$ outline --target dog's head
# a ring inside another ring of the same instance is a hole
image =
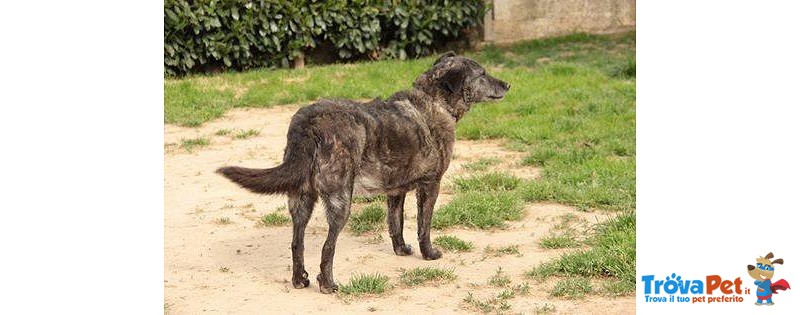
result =
[[[438,58],[430,69],[421,75],[414,83],[414,87],[434,97],[443,96],[447,102],[448,110],[456,119],[460,119],[473,103],[502,99],[510,88],[509,84],[490,75],[475,61],[462,56],[457,56],[452,52],[448,52]]]
[[[784,260],[780,258],[773,260],[769,260],[774,257],[772,251],[765,256],[756,259],[757,265],[755,266],[751,265],[747,265],[748,273],[753,279],[762,280],[771,279],[774,275],[774,264],[783,264]]]

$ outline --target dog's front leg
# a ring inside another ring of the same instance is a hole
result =
[[[438,249],[433,248],[430,239],[430,231],[433,208],[438,196],[439,188],[439,182],[437,182],[420,185],[417,189],[418,209],[418,214],[417,218],[418,224],[418,238],[421,252],[424,259],[429,260],[435,260],[441,258],[442,254]]]
[[[413,251],[412,247],[408,244],[405,243],[403,235],[404,211],[404,202],[406,194],[402,192],[402,194],[392,196],[392,195],[387,196],[387,202],[388,214],[387,219],[389,227],[390,236],[392,241],[393,249],[396,255],[402,256],[411,255]]]

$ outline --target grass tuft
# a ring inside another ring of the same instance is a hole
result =
[[[462,300],[466,303],[472,307],[484,313],[489,313],[495,309],[495,304],[497,303],[497,299],[492,299],[484,301],[477,299],[473,296],[472,292],[468,292],[468,295]]]
[[[551,234],[544,237],[540,239],[539,243],[540,247],[547,249],[574,248],[580,246],[580,242],[577,241],[575,235],[568,233],[563,233],[561,234]]]
[[[351,216],[350,221],[350,230],[358,235],[379,230],[382,226],[386,218],[386,209],[382,206],[378,204],[370,204],[365,207],[358,213]]]
[[[466,178],[458,178],[453,181],[458,192],[473,191],[510,191],[516,189],[521,181],[518,177],[504,173],[493,172],[494,173],[476,175]]]
[[[228,135],[233,131],[230,129],[219,129],[221,130],[217,130],[214,134],[217,136],[224,136]]]
[[[237,139],[245,139],[256,136],[260,134],[260,131],[252,129],[248,129],[250,130],[240,130],[240,131],[236,133],[234,137]]]
[[[510,284],[511,280],[509,276],[502,271],[502,268],[498,268],[496,272],[490,279],[488,283],[493,286],[498,287],[504,287]]]
[[[558,281],[555,285],[550,294],[555,297],[580,298],[592,292],[592,287],[591,283],[588,278],[580,277],[574,277],[570,278],[564,279]]]
[[[567,248],[579,247],[585,239],[589,231],[578,232],[575,227],[584,227],[587,221],[573,214],[567,214],[559,217],[560,222],[553,226],[548,235],[542,238],[539,242],[540,247],[548,249]]]
[[[378,273],[372,274],[359,274],[351,277],[349,282],[340,286],[338,292],[345,295],[381,294],[385,292],[389,287],[389,280],[388,276],[385,276]]]
[[[210,141],[206,138],[204,138],[200,137],[202,138],[188,139],[181,139],[181,143],[180,147],[190,152],[197,148],[198,148],[210,145]]]
[[[498,158],[481,158],[474,162],[469,163],[462,166],[464,169],[472,171],[485,171],[489,167],[500,163],[501,160]]]
[[[545,304],[535,304],[534,310],[534,314],[546,314],[555,313],[556,309],[554,305],[547,303],[543,303]]]
[[[436,229],[442,229],[458,225],[482,229],[501,228],[506,226],[505,220],[520,220],[523,216],[523,208],[521,203],[517,197],[510,193],[506,192],[489,193],[483,192],[468,192],[456,195],[450,203],[441,207],[433,214],[432,227]]]
[[[430,282],[440,282],[451,281],[456,279],[453,269],[441,269],[433,267],[417,267],[410,270],[403,270],[399,278],[399,282],[408,286],[415,286]]]
[[[608,280],[603,283],[602,293],[609,296],[623,296],[632,294],[635,290],[635,284],[631,283],[627,281],[619,280]]]
[[[265,226],[280,226],[287,225],[292,222],[289,217],[284,214],[278,212],[274,212],[261,217],[260,222]]]
[[[473,243],[471,242],[464,241],[454,236],[444,235],[438,237],[434,239],[433,244],[437,245],[445,250],[453,252],[467,252],[471,251],[474,247]]]

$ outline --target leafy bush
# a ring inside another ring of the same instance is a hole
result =
[[[200,71],[210,67],[242,70],[255,67],[272,66],[284,63],[325,42],[332,44],[339,58],[350,59],[406,58],[423,56],[432,53],[432,46],[439,42],[461,36],[464,29],[479,25],[487,9],[482,0],[454,1],[393,1],[359,0],[302,1],[246,0],[214,1],[164,0],[164,61],[166,74],[177,75]]]

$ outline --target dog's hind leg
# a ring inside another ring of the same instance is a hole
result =
[[[403,235],[403,227],[404,219],[403,214],[404,210],[403,207],[406,194],[404,193],[399,195],[391,195],[387,196],[387,202],[388,214],[387,219],[393,247],[395,254],[401,256],[411,255],[413,251],[412,247],[408,244],[405,243]]]
[[[321,292],[327,294],[332,293],[338,289],[338,285],[334,281],[332,270],[336,244],[338,236],[349,218],[351,206],[352,180],[350,180],[349,185],[345,184],[346,188],[327,194],[321,192],[322,198],[325,204],[327,218],[329,225],[328,234],[322,250],[320,269],[320,273],[317,277]]]
[[[293,272],[292,283],[294,287],[298,289],[308,287],[310,283],[308,279],[308,274],[304,267],[304,236],[306,227],[312,213],[314,205],[317,199],[316,193],[301,192],[289,195],[288,203],[289,211],[292,217],[293,225],[293,233],[292,246]]]
[[[417,218],[418,222],[418,238],[421,252],[424,259],[429,260],[435,260],[441,258],[442,254],[438,249],[433,248],[430,239],[430,231],[433,208],[438,196],[439,188],[439,182],[434,182],[421,185],[417,188],[418,210],[418,214]]]

